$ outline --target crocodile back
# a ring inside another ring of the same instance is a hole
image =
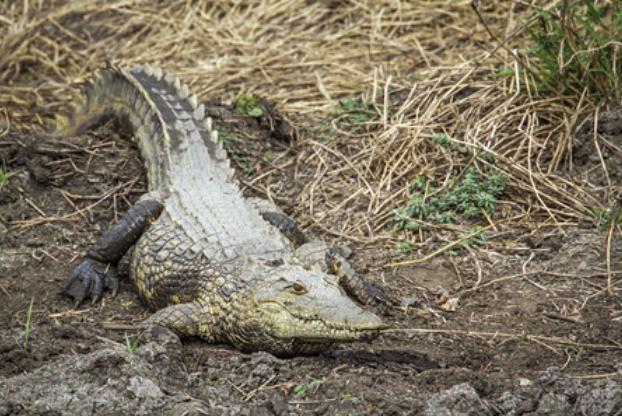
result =
[[[110,65],[85,84],[82,97],[74,102],[65,115],[58,118],[56,135],[70,135],[85,129],[105,116],[116,116],[128,122],[146,166],[149,190],[159,192],[165,199],[165,213],[168,222],[182,231],[195,250],[202,250],[212,258],[231,260],[247,254],[264,254],[271,256],[290,249],[289,244],[276,229],[263,220],[254,207],[246,201],[234,179],[234,172],[211,119],[205,116],[205,108],[179,79],[159,69],[146,66],[128,69]]]

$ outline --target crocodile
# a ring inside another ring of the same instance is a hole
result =
[[[295,221],[269,201],[243,196],[216,128],[205,107],[181,80],[158,67],[147,65],[128,67],[108,64],[82,85],[82,93],[57,117],[53,134],[56,138],[74,136],[111,117],[121,121],[129,128],[146,168],[148,191],[123,217],[100,236],[70,273],[64,290],[77,307],[87,299],[97,302],[108,289],[114,297],[118,289],[117,265],[126,252],[130,256],[129,275],[141,299],[154,313],[144,321],[144,325],[167,329],[182,337],[198,337],[210,343],[227,343],[242,351],[266,351],[278,356],[308,355],[324,351],[336,343],[373,340],[386,327],[381,318],[365,307],[380,298],[376,289],[357,274],[340,251],[318,240],[309,240]]]

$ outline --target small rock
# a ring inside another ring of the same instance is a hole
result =
[[[273,416],[274,414],[270,408],[269,410],[269,404],[265,405],[263,405],[253,409],[252,414],[255,416]]]
[[[622,413],[622,385],[619,383],[609,379],[603,387],[595,388],[588,388],[584,395],[578,400],[577,407],[581,414],[590,415],[613,415]]]
[[[413,295],[402,298],[401,302],[401,306],[406,307],[414,307],[419,306],[420,302],[419,298],[415,295]]]
[[[282,395],[275,395],[275,396],[270,399],[270,400],[274,414],[278,416],[285,415],[287,412],[289,405],[286,398]]]
[[[337,408],[340,412],[344,412],[348,413],[353,411],[354,409],[354,404],[352,400],[350,399],[345,399],[340,402],[337,406]]]
[[[129,382],[129,386],[127,390],[133,393],[135,397],[144,399],[145,398],[157,398],[163,396],[163,393],[160,389],[152,380],[138,376],[133,376]]]
[[[427,402],[424,412],[425,416],[481,416],[493,414],[491,409],[479,396],[475,389],[469,383],[464,383],[453,386],[449,389],[433,395]]]
[[[8,228],[0,222],[0,244],[2,244],[6,239],[8,235]]]
[[[560,394],[550,393],[546,393],[539,401],[538,406],[535,412],[536,415],[541,415],[562,416],[572,414],[572,405],[566,395]]]

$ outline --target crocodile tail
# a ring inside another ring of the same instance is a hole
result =
[[[53,136],[64,137],[79,134],[106,118],[116,117],[128,124],[138,145],[147,170],[149,189],[168,192],[175,178],[183,175],[176,175],[195,164],[197,168],[206,161],[205,156],[210,157],[213,166],[223,172],[225,178],[231,180],[234,175],[221,140],[213,127],[211,118],[205,116],[205,107],[199,104],[196,95],[189,96],[188,86],[175,77],[158,68],[147,65],[128,68],[109,65],[83,84],[81,95],[68,106],[65,112],[57,116]]]

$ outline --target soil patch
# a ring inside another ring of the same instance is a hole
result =
[[[180,393],[209,408],[252,414],[414,414],[437,411],[429,408],[429,399],[441,406],[466,406],[483,414],[498,414],[501,405],[533,411],[543,405],[578,412],[585,407],[585,384],[619,402],[620,384],[605,381],[619,379],[622,306],[617,298],[604,296],[606,278],[604,236],[593,229],[574,229],[552,239],[545,234],[527,236],[518,228],[479,252],[462,252],[456,257],[439,257],[421,265],[408,265],[392,269],[380,267],[396,254],[379,248],[354,246],[353,262],[367,278],[405,301],[404,306],[381,312],[394,328],[371,344],[344,345],[319,356],[281,360],[264,353],[243,354],[223,345],[208,345],[198,340],[185,340],[180,350],[181,382],[170,383],[144,369],[136,375],[152,381],[160,389],[175,388],[174,401]],[[106,125],[86,135],[61,142],[33,141],[31,137],[11,135],[2,140],[2,161],[10,175],[1,190],[2,239],[0,285],[2,329],[0,335],[1,383],[23,383],[46,372],[51,362],[70,373],[82,355],[86,361],[107,348],[123,362],[133,355],[125,350],[125,338],[136,334],[124,328],[143,320],[149,313],[140,303],[128,280],[124,278],[117,298],[104,297],[104,301],[75,311],[61,292],[68,272],[96,237],[146,190],[143,170],[137,151],[126,137],[119,136],[115,125]],[[270,127],[228,122],[222,116],[220,122],[238,138],[239,152],[256,155],[271,151],[275,159],[256,159],[258,172],[276,167],[270,160],[281,160],[284,178],[298,168],[294,147],[270,136]],[[572,396],[547,393],[547,384],[572,383]],[[525,240],[524,250],[504,250],[504,240]],[[572,381],[559,375],[551,376],[549,367],[562,368],[565,375],[588,380]],[[30,301],[34,307],[27,341],[24,333]],[[619,247],[613,247],[614,270],[621,269]],[[127,409],[147,409],[146,400],[129,403]],[[28,412],[13,401],[7,415]],[[457,298],[453,312],[446,308],[446,299]],[[239,173],[242,183],[253,183],[245,173]],[[251,193],[266,189],[249,187],[245,191]],[[156,361],[149,368],[163,366]]]

